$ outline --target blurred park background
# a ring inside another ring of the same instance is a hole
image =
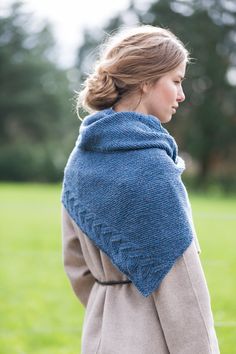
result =
[[[194,63],[188,67],[183,85],[186,99],[170,123],[165,126],[175,138],[187,166],[183,179],[190,194],[195,222],[202,250],[201,258],[209,285],[217,332],[223,354],[236,354],[236,312],[235,293],[236,261],[235,257],[236,201],[236,2],[232,0],[132,0],[122,11],[111,11],[105,24],[94,26],[88,15],[86,27],[77,34],[81,39],[74,59],[68,64],[63,58],[69,56],[59,47],[50,21],[46,19],[36,26],[37,13],[30,13],[25,6],[26,2],[11,2],[11,6],[0,7],[0,207],[1,211],[0,268],[1,279],[0,294],[0,354],[21,353],[69,354],[79,353],[81,327],[84,311],[73,295],[62,269],[60,217],[60,193],[64,167],[78,134],[80,121],[75,114],[75,92],[79,90],[83,81],[96,59],[97,48],[106,35],[123,25],[129,26],[139,23],[155,25],[169,28],[180,37],[191,53]],[[83,4],[78,2],[77,8],[78,14]],[[54,1],[54,12],[58,4]]]

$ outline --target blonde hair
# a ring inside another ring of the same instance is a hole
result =
[[[89,75],[84,83],[84,87],[79,93],[77,101],[77,113],[80,107],[82,107],[89,112],[97,111],[111,107],[121,99],[125,95],[131,94],[140,90],[142,83],[153,83],[166,73],[176,68],[183,61],[190,62],[189,53],[182,42],[168,29],[146,25],[142,25],[131,28],[122,30],[112,36],[108,37],[102,46],[99,60],[95,64],[94,72]]]

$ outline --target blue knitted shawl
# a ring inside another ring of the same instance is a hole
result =
[[[179,157],[175,140],[161,124],[158,118],[134,112],[116,112],[110,108],[87,116],[81,124],[78,139],[65,167],[61,201],[71,217],[92,242],[109,257],[113,264],[131,280],[136,287],[144,296],[148,296],[156,289],[175,262],[183,253],[190,244],[194,235],[194,229],[190,205],[187,193],[181,179],[181,174],[185,168],[183,160]]]

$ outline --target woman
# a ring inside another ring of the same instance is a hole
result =
[[[184,162],[179,156],[175,140],[161,124],[170,121],[180,104],[185,98],[181,84],[189,61],[189,54],[181,41],[169,30],[150,26],[139,26],[129,30],[124,30],[109,39],[92,74],[85,80],[85,86],[79,95],[78,105],[86,108],[91,114],[82,121],[77,141],[65,169],[62,194],[63,246],[65,269],[75,293],[86,308],[82,339],[82,354],[89,354],[198,354],[219,353],[208,289],[199,257],[200,249],[192,220],[191,209],[186,190],[180,177],[185,167]]]

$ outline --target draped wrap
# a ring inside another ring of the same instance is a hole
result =
[[[136,287],[144,296],[148,296],[156,289],[175,262],[183,253],[191,243],[195,232],[192,219],[191,208],[186,189],[181,179],[181,175],[185,168],[184,160],[178,156],[178,150],[175,140],[162,125],[158,118],[134,112],[116,112],[111,108],[91,114],[86,117],[81,124],[78,138],[67,162],[64,173],[61,201],[71,217],[92,242],[109,257],[113,264],[131,280]]]

